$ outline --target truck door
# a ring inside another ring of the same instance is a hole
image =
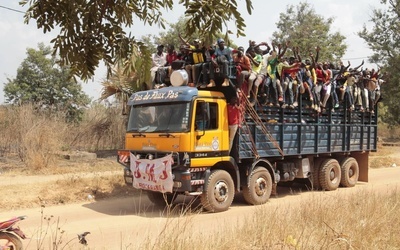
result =
[[[229,138],[223,138],[222,127],[222,121],[219,115],[219,107],[217,102],[206,100],[196,100],[195,104],[194,117],[194,121],[192,124],[192,129],[194,137],[193,139],[194,143],[194,157],[192,160],[192,166],[196,164],[197,160],[202,160],[198,162],[199,166],[203,166],[208,163],[204,161],[210,160],[209,164],[211,165],[216,161],[215,157],[221,157],[224,151],[222,146],[227,144],[222,142]]]

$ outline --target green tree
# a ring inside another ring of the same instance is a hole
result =
[[[182,15],[176,23],[170,24],[170,28],[166,31],[161,31],[158,35],[154,37],[156,44],[170,44],[174,45],[176,51],[182,43],[178,35],[181,34],[184,39],[192,44],[194,39],[198,39],[202,42],[207,46],[211,45],[216,42],[217,38],[222,37],[226,41],[227,45],[231,46],[234,44],[229,37],[229,34],[231,34],[231,30],[227,30],[225,33],[219,32],[215,32],[217,33],[211,35],[203,33],[199,30],[195,30],[189,34],[185,33],[185,29],[187,28],[187,24],[190,20],[186,17]],[[155,53],[155,48],[154,51]]]
[[[344,54],[348,46],[344,43],[345,37],[338,32],[330,33],[331,25],[335,19],[331,18],[326,18],[322,15],[317,14],[311,5],[306,2],[302,2],[295,7],[294,5],[289,5],[285,13],[280,13],[279,21],[276,23],[278,31],[273,33],[273,38],[274,42],[283,44],[287,41],[290,41],[291,46],[299,47],[301,57],[304,58],[308,57],[310,53],[315,53],[315,49],[318,45],[321,48],[319,56],[319,61],[328,61],[332,62],[341,58]]]
[[[73,1],[67,0],[51,0],[47,1],[33,0],[22,0],[21,5],[30,4],[25,16],[25,23],[32,19],[36,19],[37,27],[46,33],[59,27],[59,35],[52,40],[55,53],[59,53],[61,65],[70,65],[73,74],[85,79],[91,78],[100,61],[104,60],[110,74],[114,64],[120,60],[135,64],[131,59],[134,58],[136,38],[125,32],[126,27],[131,27],[134,23],[134,16],[146,24],[164,27],[166,22],[162,16],[162,10],[172,10],[174,0],[145,0],[141,1],[133,0],[103,0],[95,1],[77,0]],[[186,34],[190,35],[197,31],[202,33],[211,40],[212,35],[223,31],[227,26],[228,21],[233,20],[237,28],[236,34],[241,37],[246,26],[237,7],[237,0],[205,0],[201,1],[179,0],[179,4],[185,7],[185,15],[188,19],[185,31]],[[251,0],[246,0],[247,11],[250,15],[253,8]],[[126,66],[126,70],[134,67]]]
[[[383,115],[383,121],[393,126],[400,124],[400,105],[399,101],[400,97],[400,16],[400,0],[382,0],[381,3],[386,7],[383,9],[374,9],[370,20],[373,24],[371,28],[367,28],[365,24],[363,28],[358,34],[359,36],[364,39],[370,48],[375,53],[371,56],[370,61],[378,64],[381,69],[381,73],[385,82],[382,87],[383,100],[383,104],[387,107],[387,111]]]
[[[4,87],[4,91],[7,103],[16,104],[25,104],[30,103],[41,109],[66,112],[68,119],[78,119],[81,113],[80,109],[90,103],[90,99],[82,90],[81,85],[76,82],[72,77],[68,67],[59,67],[56,62],[57,58],[51,55],[51,48],[40,42],[38,50],[27,48],[27,56],[21,64],[17,71],[16,79],[7,79],[8,81]]]

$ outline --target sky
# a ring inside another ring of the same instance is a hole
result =
[[[37,44],[42,42],[46,45],[51,46],[50,42],[57,34],[56,32],[44,33],[36,27],[35,20],[31,20],[29,24],[24,23],[23,13],[16,11],[25,11],[27,7],[21,7],[16,0],[0,0],[0,105],[5,102],[3,88],[8,79],[15,79],[18,68],[26,57],[26,48],[38,48]],[[369,27],[373,24],[369,22],[373,9],[383,8],[378,0],[309,0],[308,2],[318,14],[322,14],[326,18],[333,17],[335,20],[331,27],[331,32],[339,32],[346,37],[345,43],[349,46],[342,59],[345,63],[349,60],[352,66],[359,65],[364,58],[365,61],[364,67],[371,68],[377,66],[368,63],[367,57],[373,54],[365,42],[356,33],[361,30],[364,24]],[[272,1],[258,0],[252,0],[254,9],[252,15],[247,14],[244,0],[238,0],[238,10],[243,9],[242,14],[246,24],[246,37],[232,38],[237,45],[247,46],[249,39],[259,42],[265,41],[270,43],[273,32],[277,30],[276,24],[279,20],[279,14],[286,11],[288,5],[295,5],[306,1],[286,0]],[[106,77],[106,69],[102,64],[96,71],[94,77],[87,82],[82,82],[83,89],[94,101],[100,97],[101,89],[101,83]],[[140,21],[136,21],[134,26],[129,29],[136,38],[148,34],[159,34],[163,29],[156,26],[151,27],[143,25]],[[184,7],[176,4],[173,11],[166,11],[164,17],[171,23],[175,23],[184,12]]]

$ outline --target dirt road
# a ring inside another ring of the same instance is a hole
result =
[[[49,238],[58,239],[61,235],[63,240],[61,246],[67,245],[66,249],[86,249],[77,243],[76,235],[87,231],[91,232],[87,237],[90,249],[136,249],[149,239],[156,239],[167,223],[187,224],[196,225],[188,227],[191,231],[187,233],[195,233],[206,226],[209,233],[219,231],[219,224],[230,222],[239,223],[246,217],[242,215],[248,214],[250,210],[260,208],[260,206],[254,207],[246,205],[240,194],[236,197],[232,206],[228,211],[216,214],[193,212],[183,214],[177,210],[183,209],[183,206],[178,206],[172,211],[156,209],[148,200],[145,194],[144,196],[90,202],[59,206],[19,210],[0,213],[0,220],[20,215],[28,215],[27,219],[19,224],[22,229],[31,238],[24,241],[24,245],[29,249],[38,249],[38,245],[43,244],[43,249],[51,249]],[[391,167],[393,168],[370,169],[369,183],[358,183],[356,187],[347,189],[341,188],[332,192],[315,192],[278,187],[278,196],[273,198],[261,208],[268,209],[273,206],[294,203],[298,200],[313,196],[336,195],[342,195],[362,189],[378,190],[400,186],[400,167]]]

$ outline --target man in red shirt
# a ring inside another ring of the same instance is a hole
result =
[[[169,45],[168,45],[167,49],[167,53],[166,57],[167,63],[166,65],[171,66],[173,61],[177,60],[178,59],[178,55],[175,50],[174,47],[175,46],[171,44]]]
[[[229,135],[229,147],[230,145],[229,151],[231,151],[233,143],[237,130],[241,123],[242,116],[241,113],[241,109],[239,103],[239,99],[235,96],[233,96],[230,101],[228,105],[228,115]]]
[[[240,46],[236,51],[232,51],[234,52],[233,60],[236,66],[240,68],[237,69],[240,71],[239,76],[237,80],[237,84],[236,88],[239,93],[242,89],[243,84],[245,80],[250,74],[251,70],[251,66],[250,59],[246,56],[244,52],[244,48]]]

